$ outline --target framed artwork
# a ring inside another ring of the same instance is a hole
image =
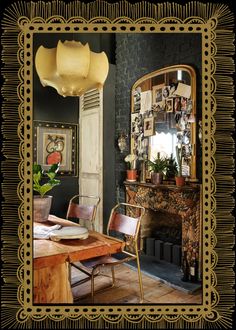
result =
[[[147,117],[149,118],[145,118],[144,121],[144,137],[150,136],[154,135],[154,117]]]
[[[170,99],[166,99],[166,112],[173,112],[173,99],[169,98]]]
[[[47,171],[51,165],[55,163],[60,163],[60,169],[58,173],[59,175],[72,176],[77,176],[77,148],[76,150],[77,143],[76,143],[78,134],[77,133],[77,124],[62,123],[48,122],[34,121],[34,162],[38,163]]]
[[[181,101],[180,97],[176,97],[174,100],[174,111],[177,112],[181,110]]]
[[[161,84],[159,85],[153,86],[152,90],[153,100],[153,104],[159,105],[162,109],[163,103],[163,96],[162,91],[165,86],[165,84]]]
[[[187,98],[183,97],[181,97],[181,109],[182,111],[186,111],[187,109]]]
[[[170,94],[170,86],[164,86],[162,90],[162,96],[164,100],[168,98]]]

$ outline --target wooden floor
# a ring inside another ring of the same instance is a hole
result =
[[[104,304],[110,303],[115,304],[126,304],[139,303],[139,288],[137,272],[124,264],[118,266],[115,268],[116,284],[113,288],[103,290],[102,288],[111,282],[109,271],[104,272],[105,276],[99,276],[95,278],[95,290],[100,290],[102,291],[95,294],[94,305],[99,303]],[[144,274],[142,274],[144,293],[144,299],[143,304],[161,304],[168,303],[173,304],[177,303],[184,304],[201,304],[201,290],[200,290],[194,294],[189,294],[179,290],[177,290],[167,285]],[[76,304],[87,304],[91,303],[91,298],[88,296],[83,298],[82,296],[87,295],[90,291],[90,281],[77,286],[72,289],[73,294]],[[72,283],[77,280],[83,278],[80,272],[74,268],[72,268]]]

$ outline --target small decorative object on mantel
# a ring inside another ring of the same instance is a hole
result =
[[[163,180],[163,173],[165,172],[167,164],[166,159],[161,157],[160,154],[160,152],[157,153],[157,158],[152,161],[149,160],[148,163],[151,173],[151,182],[156,185],[161,184]]]
[[[176,146],[176,154],[178,165],[178,175],[175,177],[176,181],[176,185],[179,186],[184,186],[185,184],[185,177],[182,176],[182,162],[183,154],[182,143],[178,143]]]
[[[33,190],[39,193],[39,195],[35,195],[33,201],[33,203],[34,221],[39,222],[44,222],[48,220],[49,213],[51,208],[52,196],[46,195],[44,195],[54,187],[60,184],[60,180],[56,179],[55,178],[57,171],[58,173],[60,163],[56,163],[51,166],[47,172],[42,169],[41,165],[37,164],[33,164]],[[44,174],[49,178],[48,182],[47,182],[43,184],[41,182],[42,179]]]
[[[126,156],[124,160],[127,162],[128,169],[127,170],[127,181],[134,182],[137,180],[137,175],[136,162],[138,157],[134,154],[130,154]]]

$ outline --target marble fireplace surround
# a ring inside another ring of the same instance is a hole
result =
[[[148,183],[130,182],[125,181],[124,183],[126,191],[126,202],[132,204],[137,204],[142,206],[149,210],[158,211],[162,211],[162,218],[164,213],[167,212],[169,216],[173,215],[173,218],[180,217],[182,221],[182,253],[185,246],[187,250],[187,258],[189,262],[191,262],[194,248],[196,251],[196,257],[199,267],[199,278],[200,280],[201,268],[201,192],[201,186],[197,184],[180,187],[164,184],[156,186]],[[141,240],[148,236],[147,232],[151,231],[146,227],[150,221],[148,219],[148,211],[147,216],[141,225]],[[158,221],[158,212],[156,212],[156,221]]]

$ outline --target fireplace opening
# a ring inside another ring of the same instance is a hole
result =
[[[161,211],[155,211],[148,209],[141,225],[141,239],[142,249],[145,255],[153,257],[158,261],[162,260],[176,265],[181,267],[181,261],[182,251],[181,247],[182,237],[182,221],[181,217],[176,214],[170,214],[169,212]]]
[[[182,217],[175,213],[166,212],[163,210],[152,210],[146,208],[146,211],[141,223],[140,232],[140,238],[141,248],[140,261],[141,271],[160,280],[170,286],[191,294],[198,290],[201,286],[201,283],[193,283],[189,281],[182,281],[183,273],[181,264],[182,262]],[[129,266],[136,268],[136,261],[130,261]]]

